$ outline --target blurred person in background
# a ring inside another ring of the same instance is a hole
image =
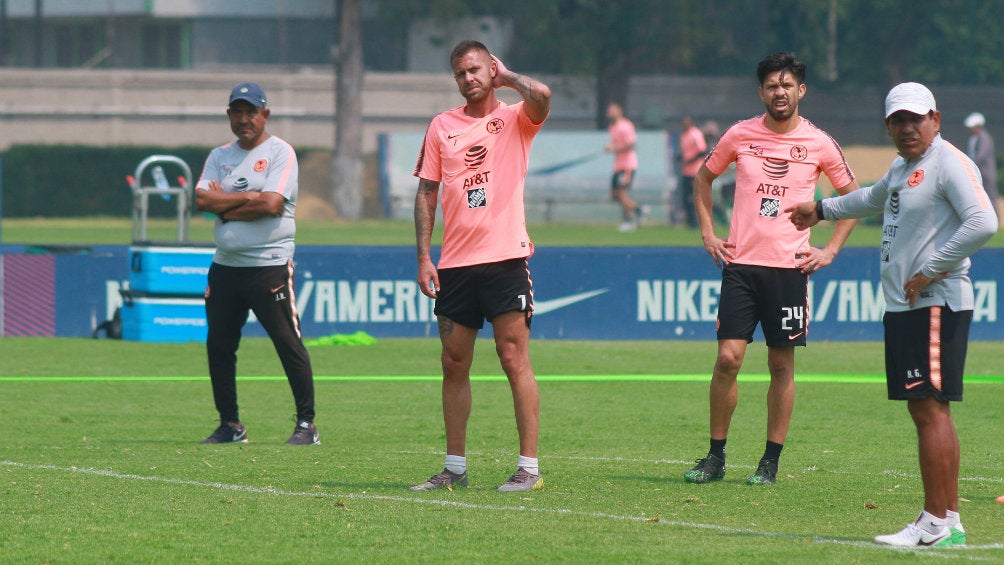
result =
[[[980,172],[983,186],[995,211],[999,218],[999,193],[997,185],[997,170],[994,140],[990,133],[985,129],[985,118],[982,113],[974,112],[965,119],[964,124],[969,130],[971,134],[967,141],[966,154],[973,160]]]
[[[630,198],[629,192],[634,180],[635,173],[639,165],[636,149],[637,136],[634,124],[624,115],[622,107],[616,103],[610,103],[605,114],[609,123],[608,129],[609,141],[603,150],[614,154],[613,172],[611,183],[611,198],[618,202],[622,209],[622,222],[619,227],[620,231],[632,231],[641,225],[645,211],[643,207]]]
[[[691,228],[697,228],[698,224],[694,199],[694,178],[699,170],[707,153],[708,147],[704,133],[695,124],[691,116],[684,116],[681,120],[682,129],[679,141],[681,161],[681,193],[682,203],[686,216],[686,227]]]

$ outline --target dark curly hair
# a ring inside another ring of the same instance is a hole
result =
[[[798,84],[804,83],[804,77],[806,68],[805,64],[797,60],[794,54],[789,52],[778,52],[768,56],[759,62],[757,69],[757,76],[761,85],[769,74],[779,71],[787,71],[795,78]]]

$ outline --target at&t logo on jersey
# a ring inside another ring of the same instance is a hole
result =
[[[770,178],[774,180],[778,180],[785,177],[787,174],[789,169],[789,165],[787,161],[782,159],[768,158],[763,161],[762,168],[763,172]]]
[[[469,169],[476,170],[484,163],[488,151],[486,147],[478,145],[468,149],[465,155],[465,163]]]

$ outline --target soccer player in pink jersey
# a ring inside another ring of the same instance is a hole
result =
[[[492,324],[498,357],[511,387],[520,446],[514,474],[497,489],[503,492],[526,491],[544,486],[537,458],[539,393],[529,356],[530,325],[533,308],[533,292],[527,260],[534,250],[526,231],[523,192],[531,144],[549,113],[551,91],[546,84],[511,71],[480,42],[466,40],[456,46],[449,57],[454,79],[467,104],[436,115],[428,128],[414,173],[419,179],[414,211],[417,243],[418,281],[423,293],[434,299],[441,341],[443,374],[442,399],[446,438],[445,470],[410,488],[419,491],[468,485],[465,450],[467,425],[472,405],[470,374],[477,334],[487,318]],[[432,264],[431,239],[438,204],[441,199],[444,226],[443,241],[438,265]],[[515,88],[523,101],[509,105],[496,98],[496,88]]]
[[[830,240],[822,249],[809,247],[808,231],[799,231],[780,213],[788,205],[813,199],[819,174],[823,172],[841,195],[859,187],[838,145],[831,137],[798,114],[798,103],[805,93],[805,65],[789,53],[775,53],[758,64],[759,93],[767,113],[734,124],[723,135],[698,172],[694,182],[696,210],[705,249],[723,271],[717,323],[718,352],[710,387],[710,452],[683,476],[687,482],[705,483],[725,477],[725,443],[738,398],[737,375],[759,322],[768,348],[768,366],[771,380],[767,395],[767,438],[765,451],[755,472],[746,480],[750,484],[775,484],[779,458],[787,434],[794,403],[794,346],[805,346],[809,319],[807,308],[807,284],[809,274],[830,264],[853,228],[854,220],[839,221]],[[712,212],[712,183],[733,161],[736,165],[736,189],[729,234],[723,238],[716,235]]]
[[[679,142],[681,161],[681,186],[683,206],[686,214],[686,224],[688,228],[698,228],[693,190],[694,179],[707,153],[708,147],[704,133],[694,124],[692,116],[684,116],[681,120],[682,129]]]
[[[638,167],[638,159],[636,149],[637,136],[634,124],[624,115],[623,109],[618,103],[610,103],[605,114],[609,122],[608,129],[609,142],[603,150],[614,154],[614,170],[611,181],[611,198],[622,206],[622,221],[619,231],[632,231],[640,226],[644,212],[643,207],[633,200],[628,194],[634,180],[635,173]]]

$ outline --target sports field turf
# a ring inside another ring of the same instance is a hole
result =
[[[765,378],[762,346],[751,347],[729,444],[727,478],[716,484],[690,485],[681,476],[707,449],[707,372],[714,357],[714,343],[535,341],[532,347],[542,395],[541,458],[545,489],[525,494],[501,494],[494,490],[514,469],[516,440],[509,391],[497,367],[490,340],[479,341],[469,442],[470,488],[414,494],[406,488],[442,468],[443,450],[436,340],[382,340],[370,347],[314,347],[321,446],[293,447],[282,444],[293,429],[291,396],[268,341],[247,339],[240,350],[240,404],[251,442],[244,445],[199,445],[216,424],[201,344],[150,344],[82,339],[17,338],[0,340],[0,501],[0,561],[7,563],[481,563],[538,562],[591,563],[881,563],[1004,562],[1004,505],[993,501],[1004,489],[1001,443],[1002,355],[1000,344],[973,343],[965,401],[952,405],[962,444],[962,517],[969,534],[969,547],[902,552],[872,544],[873,535],[895,531],[914,518],[921,505],[915,435],[903,404],[885,401],[880,344],[814,343],[799,353],[799,398],[775,487],[749,487],[744,482],[763,450]]]
[[[969,535],[969,547],[905,552],[872,544],[873,535],[897,531],[914,518],[922,505],[914,432],[904,405],[885,400],[881,344],[813,342],[798,354],[798,399],[776,486],[763,488],[744,485],[764,447],[766,379],[763,345],[751,346],[740,385],[740,400],[729,441],[727,478],[711,485],[687,485],[681,476],[707,449],[707,379],[714,356],[714,342],[534,341],[531,347],[542,396],[541,460],[545,489],[515,496],[493,490],[514,470],[516,438],[510,396],[489,340],[480,340],[474,366],[474,405],[468,447],[471,488],[413,494],[407,487],[442,469],[443,447],[437,340],[383,339],[368,347],[313,347],[321,446],[284,446],[294,424],[291,396],[272,347],[265,339],[244,340],[239,355],[241,409],[251,442],[243,445],[199,445],[216,425],[202,344],[155,344],[83,339],[11,338],[0,341],[0,563],[88,564],[93,563],[693,563],[1004,563],[1004,505],[993,500],[1004,491],[1004,455],[1001,450],[1004,346],[987,342],[971,343],[965,402],[952,405],[962,446],[962,516]],[[82,219],[3,219],[3,243],[58,244],[129,244],[129,219]],[[531,225],[537,245],[699,245],[697,231],[657,226],[622,235],[613,226]],[[414,245],[412,223],[404,222],[299,222],[298,243],[306,245]],[[858,226],[847,245],[876,245],[879,227]],[[174,223],[155,219],[150,225],[153,240],[173,237]],[[195,217],[192,240],[209,241],[211,224]],[[829,237],[825,228],[814,230],[814,240]],[[990,245],[1004,244],[1000,233]]]

